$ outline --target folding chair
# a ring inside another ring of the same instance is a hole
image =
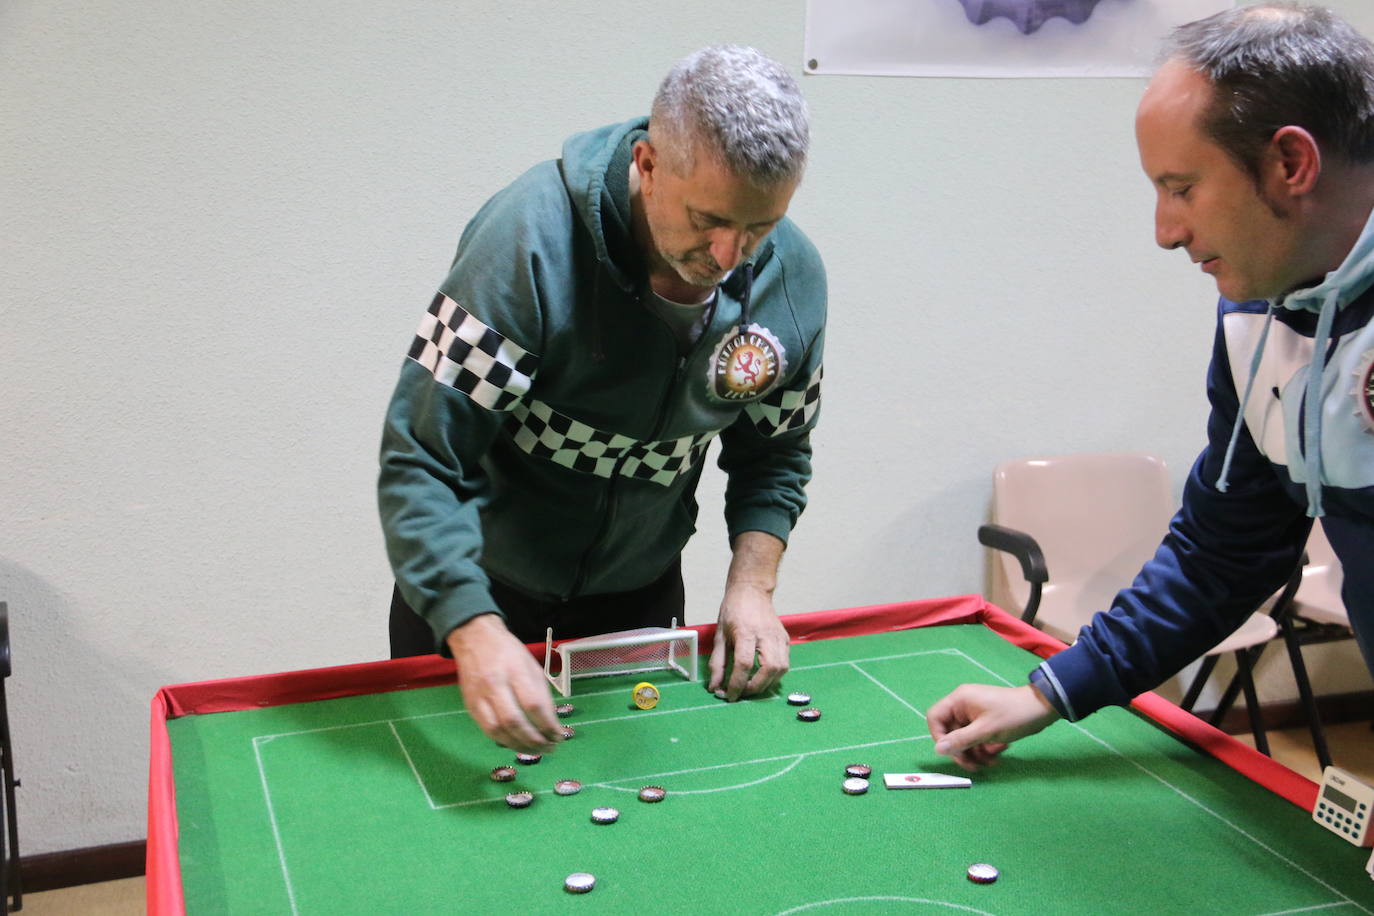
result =
[[[1139,453],[1084,453],[1003,462],[994,470],[992,523],[979,527],[979,542],[999,552],[992,561],[992,601],[1064,642],[1071,642],[1096,612],[1109,608],[1116,593],[1131,583],[1142,566],[1153,556],[1176,509],[1165,464],[1158,456]],[[1228,638],[1207,651],[1205,658],[1234,652],[1257,749],[1270,753],[1254,687],[1248,650],[1278,636],[1279,624],[1268,614],[1254,613]]]

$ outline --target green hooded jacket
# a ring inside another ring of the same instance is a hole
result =
[[[664,574],[695,529],[697,483],[710,439],[721,438],[719,464],[728,476],[725,513],[730,537],[753,529],[786,539],[805,504],[804,488],[811,474],[809,434],[817,419],[826,299],[825,273],[816,249],[787,218],[722,285],[708,327],[684,357],[669,326],[641,302],[648,281],[644,261],[631,237],[628,175],[633,143],[645,136],[646,118],[574,135],[564,144],[562,159],[538,164],[487,202],[463,231],[453,266],[421,323],[387,412],[382,440],[379,503],[389,557],[403,598],[432,626],[440,652],[448,632],[476,615],[499,610],[489,592],[489,576],[536,597],[559,599],[640,588]]]

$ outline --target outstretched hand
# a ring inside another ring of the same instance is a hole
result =
[[[978,684],[964,684],[932,706],[927,715],[930,732],[935,741],[935,752],[950,756],[963,770],[974,771],[983,766],[996,764],[998,756],[1015,740],[1039,732],[1060,717],[1039,690],[1029,685],[1009,688]]]

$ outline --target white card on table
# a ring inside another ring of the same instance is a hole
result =
[[[964,788],[971,787],[971,779],[938,773],[885,773],[883,777],[885,786],[890,789],[924,789],[947,788]]]

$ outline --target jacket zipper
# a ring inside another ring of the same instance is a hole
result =
[[[617,461],[612,470],[611,478],[604,492],[601,525],[582,556],[572,587],[562,600],[567,601],[580,595],[588,575],[592,555],[605,539],[612,525],[616,512],[616,491],[621,480],[621,469],[631,454],[628,450]],[[687,365],[709,335],[719,304],[720,295],[717,291],[717,300],[711,307],[711,314],[700,337],[686,355],[678,357],[676,369],[662,398],[656,423],[648,439],[637,440],[636,444],[657,441],[666,423],[670,406],[684,376]]]

